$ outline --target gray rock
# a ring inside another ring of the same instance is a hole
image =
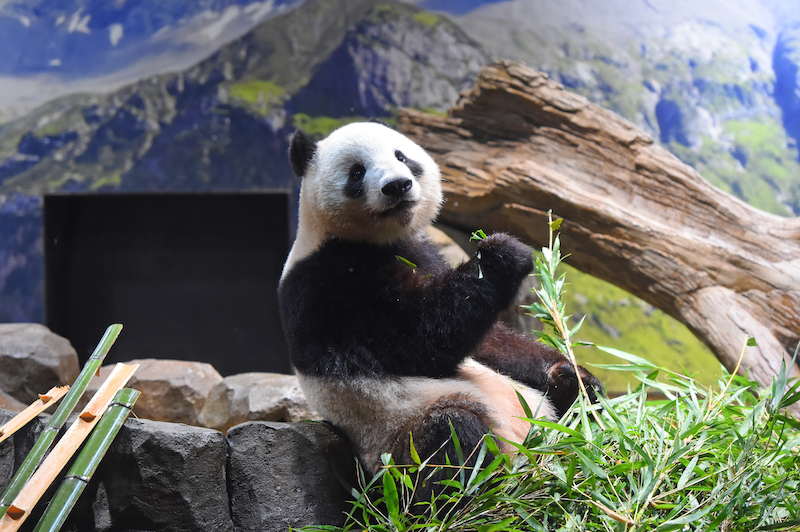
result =
[[[0,494],[4,491],[16,471],[32,448],[36,440],[46,426],[49,416],[44,415],[35,418],[11,437],[0,443]],[[16,412],[0,409],[0,427],[11,419],[18,413]]]
[[[28,405],[19,401],[7,393],[0,389],[0,408],[16,412],[20,412],[25,409]]]
[[[205,404],[206,399],[213,388],[222,381],[222,376],[210,364],[198,362],[175,360],[141,359],[128,362],[141,364],[126,386],[139,390],[141,394],[133,410],[135,416],[152,420],[199,425],[198,417]],[[92,379],[78,406],[86,404],[112,371],[114,366],[108,365],[101,368],[98,375]]]
[[[5,490],[13,475],[15,469],[14,456],[14,438],[12,437],[0,444],[0,493]],[[4,409],[0,411],[0,426],[6,423],[13,418],[16,413]]]
[[[398,107],[410,107],[446,111],[455,103],[461,91],[472,86],[480,69],[491,59],[479,43],[470,38],[465,32],[444,17],[420,13],[416,8],[399,3],[378,5],[350,30],[342,43],[323,63],[306,86],[297,93],[291,103],[293,109],[312,115],[339,116],[345,115],[386,116],[388,110]]]
[[[289,526],[297,527],[315,524],[341,525],[350,506],[347,501],[351,499],[348,486],[354,485],[355,461],[350,451],[350,443],[333,431],[328,424],[307,422],[294,423],[248,422],[234,427],[228,431],[229,453],[229,491],[234,524],[237,531],[285,531]]]
[[[55,385],[72,384],[79,372],[78,355],[67,340],[53,333],[45,326],[33,323],[13,323],[0,325],[0,389],[22,403],[29,404],[37,399],[39,393],[44,393]]]
[[[233,530],[226,486],[226,465],[227,447],[223,436],[219,431],[179,424],[129,419],[111,446],[90,486],[92,495],[83,503],[85,507],[73,511],[73,520],[83,520],[72,525],[76,530],[119,531],[147,530],[158,531],[210,531],[221,532]]]
[[[306,420],[319,420],[323,419],[308,405],[296,376],[272,373],[259,373],[253,372],[226,377],[212,389],[199,416],[199,424],[225,432],[232,426],[248,421],[285,421],[290,422]]]

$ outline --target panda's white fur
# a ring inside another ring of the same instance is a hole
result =
[[[367,466],[375,470],[380,466],[380,455],[391,449],[397,435],[405,428],[413,426],[427,407],[443,397],[459,395],[487,406],[492,417],[494,434],[509,441],[523,443],[531,425],[525,420],[526,415],[516,394],[520,393],[536,416],[556,420],[556,412],[542,393],[492,370],[470,358],[466,358],[455,378],[434,379],[425,377],[410,377],[375,379],[360,378],[347,383],[330,382],[326,379],[297,374],[307,400],[324,418],[344,430]],[[499,446],[507,451],[513,450],[500,441]]]
[[[297,236],[284,267],[283,280],[302,259],[312,256],[330,237],[381,245],[404,239],[415,239],[437,216],[443,200],[439,167],[430,156],[414,142],[384,125],[376,123],[354,123],[339,128],[317,144],[303,176],[300,198]],[[558,415],[542,392],[515,381],[467,357],[453,377],[441,378],[407,376],[359,377],[344,381],[298,372],[301,385],[310,404],[327,419],[344,430],[368,467],[375,469],[380,465],[380,454],[391,450],[395,438],[414,425],[427,407],[444,397],[463,397],[484,405],[492,418],[494,434],[515,442],[523,442],[530,424],[518,418],[525,416],[516,394],[520,392],[533,412],[553,420]],[[406,199],[415,203],[404,216],[384,216],[385,212],[394,207],[393,200],[380,192],[384,184],[399,177],[411,179],[413,184]],[[344,193],[350,167],[360,161],[366,168],[363,196],[353,200]],[[422,166],[417,176],[395,156],[398,150]]]

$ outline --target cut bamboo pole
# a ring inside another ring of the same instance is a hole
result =
[[[38,501],[97,423],[118,390],[124,386],[138,367],[138,364],[127,365],[119,363],[89,402],[76,420],[69,428],[14,500],[0,520],[0,532],[11,532],[17,530],[27,518]]]
[[[115,324],[108,327],[103,337],[76,380],[41,434],[0,498],[0,518],[5,513],[7,509],[42,461],[58,433],[68,418],[91,379],[101,366],[103,361],[122,329],[122,324]]]
[[[39,398],[9,421],[0,428],[0,443],[8,438],[38,415],[48,408],[56,403],[67,393],[70,388],[69,386],[57,386],[52,388],[44,394],[39,394]]]
[[[76,459],[37,525],[34,532],[55,532],[59,531],[71,511],[127,418],[141,392],[131,389],[121,389],[114,397],[106,412],[98,423],[85,445]]]

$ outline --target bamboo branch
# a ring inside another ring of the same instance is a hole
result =
[[[26,484],[0,519],[0,532],[15,532],[29,516],[34,507],[44,493],[96,425],[119,389],[124,386],[138,367],[138,364],[127,365],[118,363],[115,368],[81,413]]]
[[[139,395],[139,391],[131,389],[121,389],[114,397],[106,412],[93,431],[91,435],[70,469],[37,525],[34,532],[56,532],[60,529],[105,455],[112,442],[123,425]]]
[[[0,517],[3,516],[12,502],[40,464],[51,446],[56,436],[73,410],[76,404],[111,348],[122,328],[121,324],[115,324],[108,327],[103,337],[69,391],[39,437],[23,463],[17,471],[0,499]]]
[[[69,386],[61,386],[59,387],[54,387],[44,394],[39,394],[39,398],[9,421],[0,428],[0,442],[10,437],[17,431],[28,423],[35,417],[46,409],[55,404],[67,393],[70,388]]]

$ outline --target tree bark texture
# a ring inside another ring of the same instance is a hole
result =
[[[548,245],[546,213],[550,209],[563,220],[561,227],[563,248],[570,256],[567,261],[579,269],[623,288],[681,321],[706,343],[729,371],[735,368],[747,334],[755,337],[758,345],[746,349],[742,366],[758,382],[769,385],[784,359],[788,365],[800,337],[800,218],[788,219],[762,212],[709,184],[697,172],[661,147],[646,133],[614,113],[568,91],[545,75],[518,63],[498,62],[485,67],[476,83],[444,117],[403,109],[397,128],[427,149],[442,167],[446,200],[440,221],[464,230],[509,231],[537,247]]]

